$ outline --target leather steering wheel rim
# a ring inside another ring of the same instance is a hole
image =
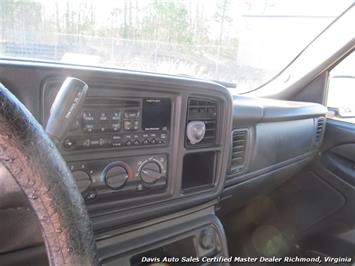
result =
[[[98,265],[95,240],[91,224],[83,200],[75,182],[61,155],[42,127],[21,102],[0,83],[0,162],[7,168],[26,196],[38,218],[47,253],[48,261],[51,266],[68,265]]]

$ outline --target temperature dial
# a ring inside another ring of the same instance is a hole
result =
[[[106,185],[112,189],[119,189],[124,186],[130,176],[132,176],[132,171],[126,163],[119,161],[116,162],[111,163],[107,166],[106,166],[102,174]]]
[[[153,161],[149,161],[142,165],[140,172],[140,176],[143,182],[147,183],[148,184],[152,184],[159,180],[163,175],[162,174],[162,170],[160,166],[157,162]]]
[[[75,179],[80,192],[82,193],[83,192],[87,190],[91,184],[91,179],[89,175],[84,171],[80,170],[79,170],[72,172],[72,174]]]

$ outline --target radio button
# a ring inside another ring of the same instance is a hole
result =
[[[134,120],[133,127],[133,128],[135,131],[139,129],[139,121],[138,120]]]
[[[102,123],[101,125],[101,122],[98,126],[98,131],[101,132],[106,132],[110,130],[111,129],[111,125],[110,124]]]
[[[106,112],[100,112],[99,117],[99,121],[107,121],[108,120],[108,116]]]
[[[128,120],[124,120],[124,125],[123,123],[124,130],[128,131],[132,129],[133,128],[133,124],[132,121]]]
[[[82,113],[82,117],[84,121],[94,121],[95,119],[95,113],[91,111],[85,111]]]
[[[138,118],[139,116],[139,111],[137,110],[127,110],[126,112],[125,110],[124,117],[130,119],[134,118]]]
[[[71,149],[74,145],[75,144],[74,140],[73,140],[70,138],[66,138],[64,141],[63,145],[65,149]]]
[[[143,185],[139,183],[139,185],[138,183],[136,188],[138,192],[143,191],[144,190],[144,186]]]
[[[114,140],[121,140],[122,139],[120,135],[113,135],[112,138]]]
[[[112,130],[115,131],[119,131],[121,127],[120,123],[114,123],[110,126],[112,126]]]
[[[111,120],[116,121],[121,119],[121,112],[119,111],[113,111],[113,113],[112,111],[110,115],[111,119]]]
[[[81,146],[85,148],[89,148],[91,144],[90,139],[85,139],[83,140],[82,141]]]
[[[97,195],[95,191],[91,191],[87,194],[86,198],[87,200],[91,200],[95,198]]]
[[[132,145],[132,141],[129,140],[125,142],[125,146],[131,146]]]
[[[160,138],[163,139],[167,139],[167,134],[166,133],[162,133],[161,135],[160,133]]]
[[[99,146],[101,147],[105,147],[110,145],[111,143],[111,141],[109,139],[105,138],[100,138],[99,141]]]
[[[121,141],[116,141],[112,142],[112,147],[121,147],[122,145]]]
[[[85,124],[83,127],[83,131],[85,132],[89,132],[90,133],[94,131],[95,127],[95,125],[93,124]]]
[[[98,147],[100,144],[100,140],[98,139],[91,139],[90,142],[90,146],[94,148],[94,147]]]
[[[132,135],[124,135],[124,138],[129,140],[132,139]]]

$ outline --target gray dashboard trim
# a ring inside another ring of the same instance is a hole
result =
[[[325,115],[327,111],[326,107],[320,104],[314,103],[300,102],[276,100],[263,98],[255,98],[244,96],[233,96],[233,121],[234,127],[239,127],[242,125],[250,125],[261,122],[268,122],[296,120],[308,118]]]
[[[275,164],[269,166],[262,169],[251,172],[237,176],[229,176],[231,177],[226,180],[226,186],[225,190],[231,186],[237,185],[246,181],[250,181],[263,175],[268,174],[283,168],[286,168],[292,165],[292,164],[296,164],[303,161],[311,161],[311,160],[316,154],[315,150],[314,152],[309,152],[288,160]]]

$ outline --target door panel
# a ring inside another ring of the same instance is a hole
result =
[[[346,122],[328,119],[323,145],[320,153],[311,168],[312,171],[336,190],[343,195],[345,202],[343,206],[322,221],[312,226],[308,232],[308,238],[304,241],[303,246],[311,250],[316,250],[328,255],[337,256],[345,256],[354,257],[353,250],[355,250],[355,234],[353,233],[355,228],[355,125]]]
[[[312,169],[315,173],[337,190],[345,197],[346,203],[342,208],[326,220],[324,226],[337,232],[345,231],[355,227],[355,143],[355,125],[350,123],[336,120],[328,119],[327,122],[323,145],[318,157],[313,164]]]
[[[322,157],[322,165],[323,165],[329,170],[339,177],[353,186],[355,186],[355,161],[354,159],[355,157],[351,158],[351,157],[342,156],[342,154],[338,154],[333,150],[346,150],[344,149],[350,150],[351,146],[355,146],[354,144],[344,145],[346,144],[338,146],[337,146],[324,154]],[[342,149],[337,149],[337,148],[341,148]]]
[[[343,144],[355,144],[355,124],[333,119],[328,119],[324,141],[322,148],[322,152],[326,152],[334,148]],[[355,155],[354,145],[351,145],[352,149],[352,155]]]
[[[352,186],[355,186],[355,124],[353,124],[335,120],[328,120],[327,125],[326,132],[324,140],[324,144],[322,148],[321,159],[318,168],[324,168],[330,171],[336,176],[346,182]]]

